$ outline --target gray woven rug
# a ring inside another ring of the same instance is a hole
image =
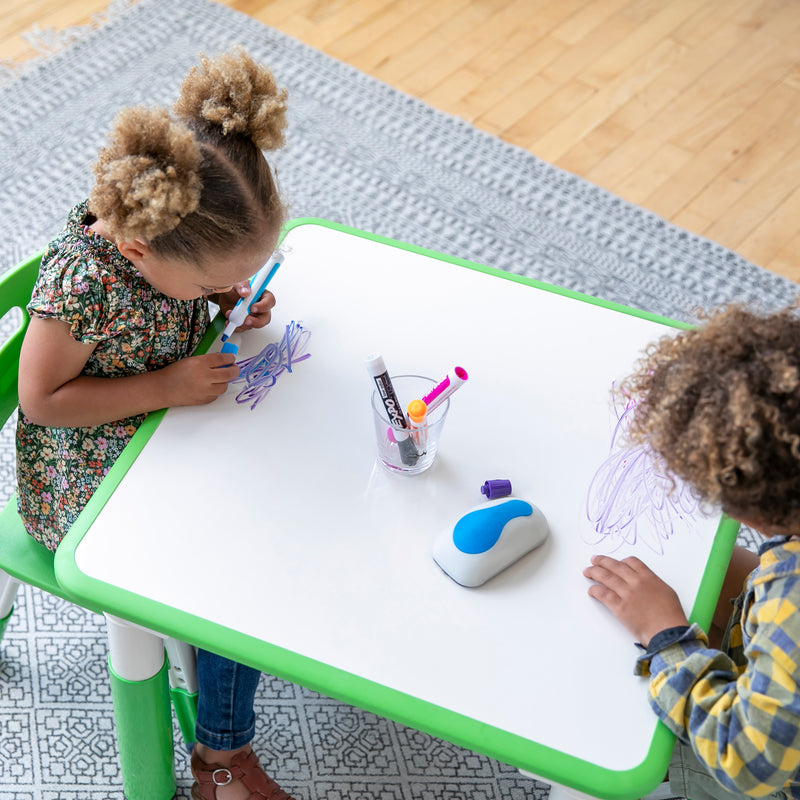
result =
[[[274,161],[292,216],[318,216],[672,317],[691,320],[695,309],[738,299],[773,309],[793,300],[798,286],[756,267],[730,251],[670,225],[658,217],[423,104],[256,21],[207,0],[145,0],[135,5],[117,0],[101,26],[71,31],[68,46],[20,70],[0,63],[0,274],[41,246],[62,227],[68,209],[89,194],[91,164],[119,107],[139,103],[172,103],[180,81],[202,51],[213,54],[239,43],[274,69],[279,82],[290,90],[290,128],[287,146]],[[27,587],[0,650],[0,800],[122,800],[105,668],[106,640],[102,618]],[[256,746],[270,769],[299,800],[463,800],[520,800],[546,797],[547,787],[521,777],[514,769],[265,675],[258,694],[259,718]],[[13,448],[8,425],[0,438],[0,501],[5,502],[13,485]],[[189,797],[188,759],[178,754],[179,798]]]

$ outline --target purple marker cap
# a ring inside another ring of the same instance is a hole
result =
[[[485,495],[489,500],[507,496],[511,494],[512,490],[511,482],[505,479],[487,480],[481,488],[481,493]]]

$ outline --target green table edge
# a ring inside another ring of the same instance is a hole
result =
[[[166,409],[150,413],[100,485],[56,552],[55,569],[58,582],[78,600],[99,604],[110,613],[197,646],[207,648],[271,674],[532,773],[540,777],[607,800],[632,800],[646,794],[664,779],[675,737],[654,717],[654,733],[643,763],[625,771],[607,769],[382,685],[145,598],[84,575],[77,566],[74,554],[82,539],[163,418]],[[321,219],[300,217],[285,224],[281,238],[302,225],[317,225],[536,288],[676,328],[691,328],[688,324],[529,278]],[[722,517],[689,619],[708,629],[739,528],[737,521]],[[206,352],[223,330],[224,320],[217,316],[198,347],[198,352]]]

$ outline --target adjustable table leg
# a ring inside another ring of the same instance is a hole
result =
[[[13,605],[20,583],[0,569],[0,640],[1,640],[13,613]]]
[[[106,613],[109,642],[109,670],[124,792],[127,800],[171,800],[176,790],[174,763],[174,751],[167,670],[163,639],[156,634]]]
[[[171,698],[177,720],[186,746],[189,751],[196,740],[195,731],[197,716],[198,692],[196,662],[196,653],[193,647],[181,641],[169,638],[164,642],[169,664],[169,681]]]

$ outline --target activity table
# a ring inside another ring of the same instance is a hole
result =
[[[637,650],[626,631],[590,596],[582,571],[593,553],[636,554],[675,588],[692,620],[708,624],[736,535],[736,523],[703,516],[685,492],[671,502],[645,453],[619,448],[626,413],[611,402],[611,390],[650,341],[672,333],[679,323],[321,220],[303,219],[288,223],[282,245],[284,261],[270,287],[278,301],[269,327],[239,335],[239,357],[252,381],[235,383],[213,404],[150,414],[56,553],[57,578],[71,593],[145,629],[111,622],[111,662],[125,685],[162,685],[163,649],[155,633],[177,637],[596,797],[621,800],[640,797],[662,780],[674,740],[647,706],[647,680],[632,675]],[[436,462],[428,472],[413,477],[391,474],[378,464],[364,358],[380,351],[391,374],[422,374],[439,380],[456,364],[468,370],[468,381],[452,398]],[[516,496],[536,504],[548,519],[551,534],[545,544],[479,588],[461,588],[441,571],[430,556],[434,537],[484,500],[479,489],[487,479],[510,478]],[[132,737],[130,715],[139,726],[163,715],[164,693],[157,687],[143,699],[115,701],[120,745]],[[151,798],[153,775],[159,772],[168,798],[171,749],[159,763],[138,763],[132,755],[123,765],[127,775],[146,773]],[[218,320],[200,347],[220,349]]]

